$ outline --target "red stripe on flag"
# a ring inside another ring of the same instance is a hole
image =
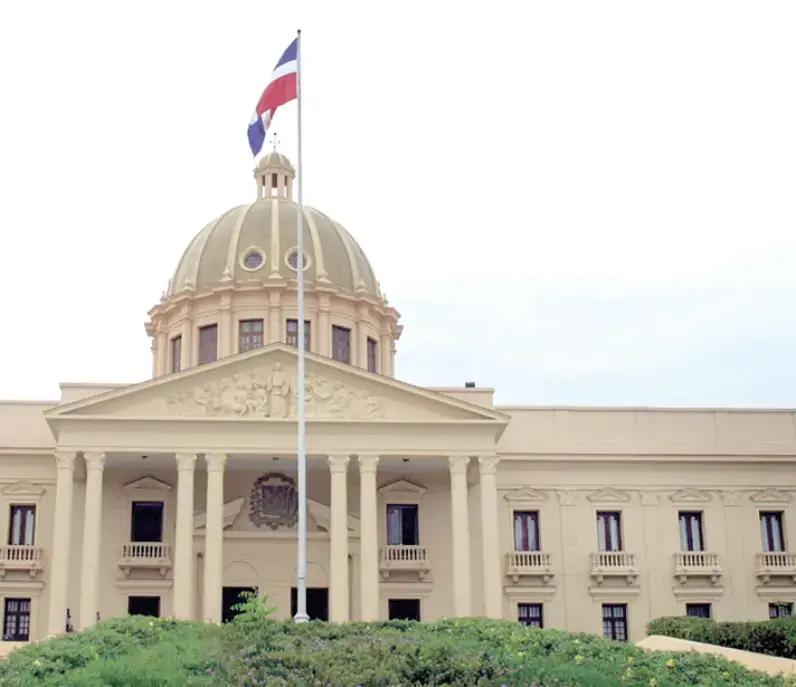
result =
[[[271,82],[266,88],[258,102],[256,108],[257,116],[262,116],[264,112],[271,110],[272,114],[276,109],[297,97],[297,75],[294,71]]]

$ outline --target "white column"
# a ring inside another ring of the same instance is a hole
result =
[[[468,497],[467,470],[470,458],[466,456],[450,456],[449,461],[451,484],[451,506],[452,528],[453,558],[453,589],[454,613],[456,617],[467,617],[471,615],[472,596],[471,592],[470,547]]]
[[[343,622],[349,620],[348,543],[347,469],[350,459],[348,455],[328,456],[331,476],[330,533],[330,584],[329,617],[332,622]]]
[[[204,568],[204,594],[203,615],[206,622],[221,622],[223,554],[223,495],[224,471],[227,458],[226,454],[206,454],[207,470],[207,493]]]
[[[180,620],[192,620],[194,613],[194,592],[195,586],[193,537],[194,539],[194,495],[196,454],[176,454],[178,475],[174,570],[173,596],[174,616]]]
[[[501,571],[501,562],[499,532],[499,522],[496,471],[499,460],[498,456],[482,456],[478,458],[480,478],[480,486],[482,542],[484,611],[486,617],[498,619],[503,615],[503,598],[500,575]]]
[[[103,492],[103,478],[106,455],[101,452],[84,452],[86,468],[86,482],[81,581],[81,595],[79,625],[81,630],[96,624],[96,617],[99,610],[99,574],[101,555],[101,535]]]
[[[375,621],[379,619],[379,587],[377,481],[376,475],[379,456],[359,456],[360,486],[360,592],[361,598],[360,605],[361,621]]]
[[[77,452],[58,450],[54,452],[57,470],[54,527],[53,531],[50,588],[48,635],[60,634],[65,631],[68,593],[68,576],[71,553],[72,506],[73,502],[74,470]]]

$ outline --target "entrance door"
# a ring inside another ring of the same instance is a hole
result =
[[[156,596],[130,596],[128,599],[128,615],[134,615],[160,617],[160,597]]]
[[[420,621],[420,599],[389,599],[388,606],[390,620],[413,620]]]
[[[257,589],[253,587],[223,587],[222,594],[222,623],[230,622],[240,612],[233,607],[246,601],[241,596],[242,593],[257,593]]]
[[[307,588],[307,613],[311,621],[314,620],[328,621],[328,588]],[[297,588],[291,588],[291,617],[295,616],[297,609]]]

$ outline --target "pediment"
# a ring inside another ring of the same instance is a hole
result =
[[[385,500],[395,503],[417,503],[421,500],[426,489],[423,487],[403,479],[399,479],[383,486],[378,489],[379,496]]]
[[[625,503],[629,502],[631,497],[627,492],[608,487],[591,493],[587,495],[587,499],[593,503],[608,503],[612,504],[617,503]]]
[[[538,504],[547,501],[548,495],[545,493],[529,487],[524,487],[511,491],[504,495],[504,499],[509,503],[513,505]]]
[[[209,418],[224,420],[294,421],[297,414],[297,350],[283,344],[271,345],[176,373],[55,407],[44,414],[50,422],[75,417],[107,417],[136,419]],[[307,353],[306,358],[306,416],[308,421],[478,421],[504,427],[508,424],[509,416],[437,392],[421,388],[337,362],[322,356]]]
[[[669,498],[672,503],[681,503],[685,504],[702,503],[708,503],[711,499],[711,495],[704,491],[691,488],[686,488],[670,495]]]
[[[750,501],[757,503],[786,504],[791,501],[791,496],[785,492],[775,488],[766,488],[752,493],[749,497]]]
[[[38,485],[33,484],[25,480],[21,480],[11,484],[5,485],[0,490],[7,499],[15,499],[24,498],[38,501],[45,492],[44,488]]]
[[[169,484],[152,476],[144,476],[124,485],[124,490],[136,490],[159,491],[169,491],[173,489],[172,485]]]

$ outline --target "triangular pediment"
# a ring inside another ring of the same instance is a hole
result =
[[[215,362],[55,407],[44,414],[51,423],[73,417],[106,417],[140,419],[187,418],[211,418],[223,420],[292,421],[296,419],[297,393],[296,377],[297,350],[283,344],[273,344],[259,349],[228,357]],[[399,421],[412,422],[445,421],[474,421],[492,424],[501,429],[508,424],[509,416],[437,392],[421,388],[337,362],[322,356],[307,353],[306,358],[306,404],[308,421]]]
[[[403,479],[399,479],[383,486],[378,489],[378,494],[387,499],[406,498],[416,501],[421,499],[426,490],[424,487],[418,485]]]
[[[38,499],[44,494],[45,490],[43,487],[33,484],[25,480],[21,480],[11,484],[5,485],[0,490],[6,498],[29,498]]]
[[[697,503],[708,503],[711,499],[710,493],[692,488],[686,488],[670,495],[669,499],[674,503],[692,504]]]
[[[124,490],[136,490],[159,491],[169,491],[173,488],[170,484],[151,476],[144,476],[124,485]]]
[[[791,496],[785,492],[775,488],[766,488],[755,492],[750,495],[750,501],[757,503],[786,504],[791,501]]]
[[[529,487],[523,487],[504,494],[504,499],[509,503],[514,505],[537,504],[545,502],[549,496],[545,493]]]
[[[630,495],[626,492],[608,487],[591,493],[587,495],[587,499],[593,503],[626,503],[630,501]]]

